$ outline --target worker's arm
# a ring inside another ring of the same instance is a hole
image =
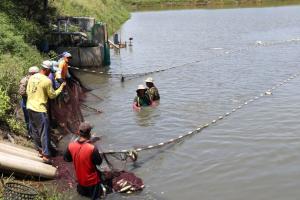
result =
[[[134,106],[139,107],[139,102],[138,104],[139,98],[136,96],[134,99],[133,104]]]
[[[65,82],[61,84],[59,88],[56,90],[54,90],[52,86],[51,81],[48,83],[51,83],[47,85],[47,93],[49,98],[52,99],[56,98],[61,92],[64,87],[66,84]]]
[[[92,161],[94,165],[101,165],[102,161],[102,159],[100,155],[99,150],[98,151],[97,147],[95,147],[92,154]]]
[[[64,160],[67,162],[72,162],[72,156],[69,150],[69,148],[67,148],[64,154]]]
[[[148,101],[147,103],[148,105],[152,105],[153,101],[148,93],[145,94],[145,95]]]
[[[148,89],[147,88],[146,95],[148,96],[148,100],[149,98],[152,102],[153,98],[153,91],[151,90],[152,88]]]

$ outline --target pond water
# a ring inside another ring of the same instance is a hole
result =
[[[89,98],[88,105],[102,109],[104,113],[87,115],[85,119],[95,124],[95,132],[104,137],[99,144],[102,149],[130,149],[135,146],[164,142],[172,138],[188,133],[243,104],[242,108],[193,136],[187,138],[182,142],[160,150],[153,150],[140,153],[137,165],[132,170],[144,180],[146,187],[143,192],[129,196],[111,195],[107,199],[200,199],[211,200],[258,199],[262,200],[297,199],[300,195],[300,131],[300,77],[291,80],[274,90],[272,95],[258,96],[267,90],[300,71],[299,57],[300,47],[300,6],[291,7],[227,9],[201,9],[166,11],[140,12],[132,13],[131,19],[126,22],[120,31],[123,41],[133,36],[133,46],[122,49],[119,54],[111,50],[112,64],[108,72],[115,74],[124,74],[143,73],[178,66],[172,69],[152,74],[161,96],[160,104],[156,107],[143,109],[139,112],[132,111],[132,103],[138,83],[143,84],[147,76],[143,76],[121,82],[119,76],[99,76],[86,73],[80,73],[81,78],[85,84],[94,89],[92,93],[103,99]],[[243,103],[257,96],[260,98],[246,105]]]

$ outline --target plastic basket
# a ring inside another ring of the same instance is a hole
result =
[[[10,183],[6,183],[4,189],[4,200],[35,200],[37,197],[38,193],[34,188],[18,183],[12,182],[8,182]]]

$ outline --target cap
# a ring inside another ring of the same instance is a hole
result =
[[[52,65],[52,62],[48,60],[46,60],[42,62],[41,66],[46,69],[51,69]]]
[[[93,127],[89,122],[81,122],[80,126],[79,127],[80,135],[83,136],[87,136],[89,135],[91,130]]]
[[[38,73],[39,72],[39,68],[37,66],[33,66],[29,68],[28,72],[31,73]]]
[[[67,57],[68,58],[73,56],[68,52],[64,52],[63,55],[63,57]]]
[[[148,77],[145,81],[146,82],[153,83],[153,81],[154,81],[152,77]]]

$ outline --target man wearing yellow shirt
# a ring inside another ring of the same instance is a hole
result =
[[[50,146],[49,123],[47,112],[47,106],[48,98],[53,99],[59,95],[66,83],[62,83],[60,87],[56,90],[53,89],[51,81],[48,77],[51,67],[51,61],[43,61],[42,68],[40,72],[30,77],[26,90],[27,94],[27,108],[29,116],[30,130],[36,146],[41,154],[43,159],[46,163],[50,162],[49,157],[51,157]]]

